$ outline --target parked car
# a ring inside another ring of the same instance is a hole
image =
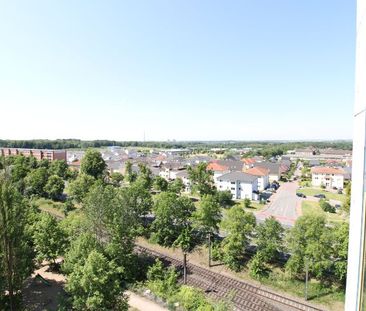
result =
[[[321,199],[325,199],[327,197],[323,194],[315,194],[314,197]]]
[[[302,198],[306,198],[306,195],[302,193],[296,193],[297,196]]]
[[[341,205],[340,204],[336,204],[333,206],[337,209],[340,209],[341,207]]]
[[[340,189],[336,192],[339,194],[343,194],[343,190],[341,189]]]

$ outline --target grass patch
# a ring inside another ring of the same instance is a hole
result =
[[[324,215],[329,222],[336,223],[343,222],[347,220],[341,215],[337,213],[328,213],[323,211],[320,206],[318,202],[310,201],[303,201],[302,204],[302,211],[303,215],[308,215],[313,214],[320,215]]]
[[[303,189],[298,189],[298,191],[297,192],[305,194],[307,196],[313,196],[317,194],[323,194],[325,195],[327,199],[337,200],[343,203],[344,203],[346,199],[346,195],[345,194],[341,194],[330,192],[326,190],[319,188],[305,188]]]
[[[64,207],[64,203],[60,202],[56,202],[49,199],[42,198],[38,198],[38,199],[33,200],[33,204],[34,202],[38,208],[43,211],[55,215],[55,216],[64,218],[65,216],[64,211],[63,213]]]
[[[344,289],[337,286],[327,286],[321,285],[317,280],[311,280],[308,285],[308,298],[310,303],[314,303],[323,305],[329,308],[329,310],[338,311],[344,310],[344,304],[345,294]],[[261,283],[277,291],[282,291],[298,297],[300,298],[304,298],[304,281],[289,278],[282,269],[278,268],[273,268],[268,277],[261,280]]]
[[[244,208],[245,211],[250,212],[257,212],[265,208],[266,206],[265,204],[261,204],[257,202],[253,202],[252,200],[251,204],[251,208]],[[235,203],[235,205],[237,205],[241,207],[244,207],[244,200],[236,200]]]

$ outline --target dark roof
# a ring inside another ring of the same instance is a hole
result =
[[[270,170],[270,175],[277,174],[275,175],[280,175],[280,165],[279,163],[267,162],[258,162],[260,163],[255,163],[254,166],[257,166],[266,168]]]
[[[231,172],[218,177],[218,180],[233,181],[238,181],[248,183],[253,183],[257,178],[257,177],[252,175],[241,172]]]

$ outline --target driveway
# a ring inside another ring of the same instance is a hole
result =
[[[267,218],[271,216],[275,217],[282,225],[287,226],[293,226],[296,220],[301,214],[301,199],[296,196],[296,191],[298,187],[298,182],[288,182],[282,184],[275,194],[273,194],[271,198],[271,202],[266,209],[265,209],[255,214],[258,221],[262,222]]]

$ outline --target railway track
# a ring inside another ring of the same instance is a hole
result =
[[[277,311],[281,310],[292,311],[324,311],[324,310],[306,303],[287,297],[278,294],[268,290],[218,273],[188,262],[187,267],[188,274],[187,281],[188,285],[200,288],[210,297],[216,299],[230,299],[234,306],[235,310],[256,311]],[[182,260],[169,256],[142,246],[136,245],[136,252],[145,253],[156,258],[160,258],[166,265],[175,265],[178,269],[182,269]]]

